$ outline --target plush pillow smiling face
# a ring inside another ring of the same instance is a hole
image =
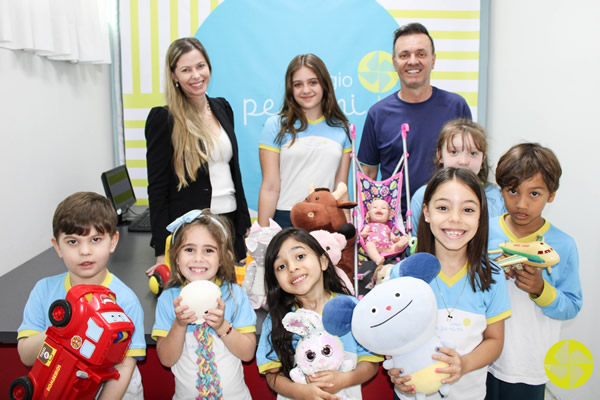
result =
[[[404,277],[396,279],[392,279],[376,286],[358,303],[354,311],[352,321],[352,332],[358,342],[370,350],[379,354],[394,355],[404,353],[419,346],[434,331],[437,317],[437,305],[434,293],[428,284],[423,280],[411,277]],[[399,342],[402,346],[398,347]]]

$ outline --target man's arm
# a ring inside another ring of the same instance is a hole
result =
[[[377,165],[373,166],[361,163],[361,166],[364,172],[367,176],[373,180],[376,180],[378,175],[379,165]]]

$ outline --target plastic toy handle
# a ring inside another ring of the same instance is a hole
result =
[[[350,135],[352,140],[354,140],[356,137],[355,124],[350,124]]]
[[[401,126],[402,134],[403,139],[406,139],[407,135],[408,132],[410,131],[409,124],[405,123],[404,122]]]

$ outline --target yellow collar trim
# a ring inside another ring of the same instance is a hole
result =
[[[106,287],[108,287],[112,281],[113,277],[113,276],[107,268],[106,272],[107,272],[105,277],[103,281],[100,285]],[[64,285],[66,291],[68,292],[72,287],[70,275],[70,272],[68,272],[65,278]]]
[[[455,274],[451,277],[447,276],[443,271],[439,271],[438,278],[448,285],[450,287],[451,287],[459,281],[467,274],[469,267],[469,262],[467,261],[463,267]]]
[[[521,238],[517,238],[507,225],[505,219],[509,215],[510,214],[506,213],[499,217],[500,227],[510,241],[515,242],[529,242],[537,240],[537,236],[544,236],[550,227],[550,223],[546,220],[545,221],[541,228],[527,236]]]
[[[322,116],[320,118],[316,120],[312,120],[308,119],[308,123],[312,124],[310,125],[315,125],[325,120],[325,118],[326,117]]]

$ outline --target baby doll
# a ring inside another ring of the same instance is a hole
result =
[[[383,264],[385,259],[382,253],[394,254],[403,251],[407,246],[409,242],[409,236],[405,234],[398,235],[393,233],[388,223],[391,215],[391,209],[388,203],[382,199],[374,199],[370,205],[366,217],[367,223],[361,231],[361,235],[364,239],[365,243],[364,247],[368,257],[379,266]]]

